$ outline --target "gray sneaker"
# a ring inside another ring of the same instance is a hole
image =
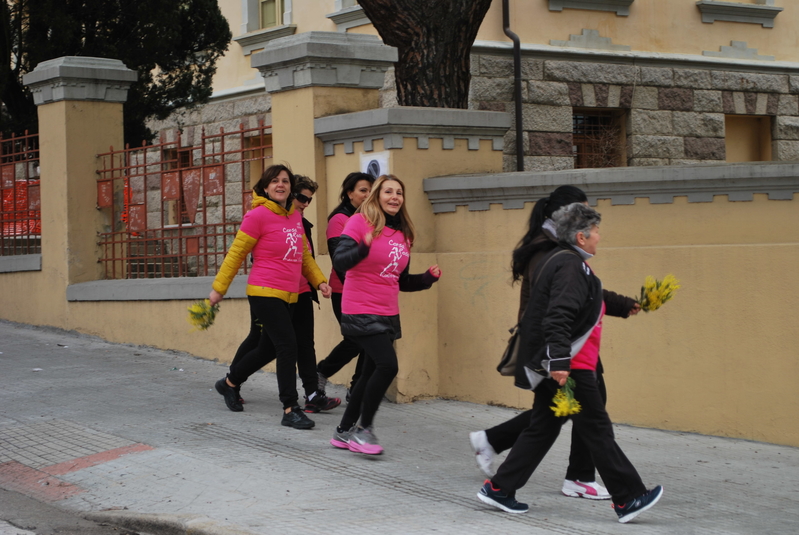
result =
[[[354,426],[348,430],[343,430],[339,431],[339,427],[335,428],[333,438],[329,441],[332,445],[338,448],[345,449],[349,449],[349,443],[351,436],[352,432],[355,430],[355,426]]]
[[[328,382],[326,377],[319,372],[317,372],[318,388],[318,390],[324,392],[326,389],[327,382]]]
[[[363,428],[359,427],[351,433],[348,445],[350,451],[372,455],[377,455],[382,454],[384,450],[379,444],[377,439],[371,427]]]

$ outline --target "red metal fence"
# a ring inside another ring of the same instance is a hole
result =
[[[98,156],[101,160],[98,172],[98,207],[107,214],[107,228],[98,237],[106,279],[182,277],[215,275],[244,215],[250,207],[251,187],[272,158],[272,128],[261,123],[256,128],[244,128],[243,124],[235,131],[206,134],[205,130],[188,128],[170,141],[163,137],[158,144],[109,152]]]
[[[39,139],[37,134],[26,134],[9,138],[0,137],[0,193],[2,197],[0,208],[0,256],[35,254],[41,254],[41,225],[39,171]]]

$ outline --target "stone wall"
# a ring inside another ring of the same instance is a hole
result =
[[[627,166],[679,165],[725,161],[725,114],[773,116],[772,149],[774,161],[799,159],[799,76],[671,67],[641,67],[633,65],[522,58],[522,86],[525,170],[556,170],[573,168],[572,148],[572,111],[575,107],[625,110]],[[513,59],[509,56],[473,54],[470,108],[514,113],[513,92]],[[515,171],[515,122],[505,138],[505,171]]]

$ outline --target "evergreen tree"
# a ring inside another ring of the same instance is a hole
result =
[[[231,38],[228,23],[220,11],[217,0],[5,0],[0,7],[0,100],[2,104],[2,131],[6,133],[37,132],[37,112],[30,93],[22,83],[22,77],[43,61],[64,56],[80,56],[119,59],[129,68],[138,71],[139,80],[131,86],[124,109],[126,142],[136,146],[154,136],[144,123],[150,118],[164,119],[177,107],[190,107],[207,101],[211,94],[211,84],[217,61],[227,49]]]

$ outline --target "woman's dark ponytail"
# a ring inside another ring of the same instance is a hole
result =
[[[512,255],[512,273],[514,283],[524,276],[530,261],[542,244],[532,242],[541,234],[543,224],[556,211],[562,207],[575,202],[587,202],[587,197],[581,189],[570,185],[565,185],[556,189],[547,197],[538,200],[533,209],[529,220],[527,232],[517,246]]]

